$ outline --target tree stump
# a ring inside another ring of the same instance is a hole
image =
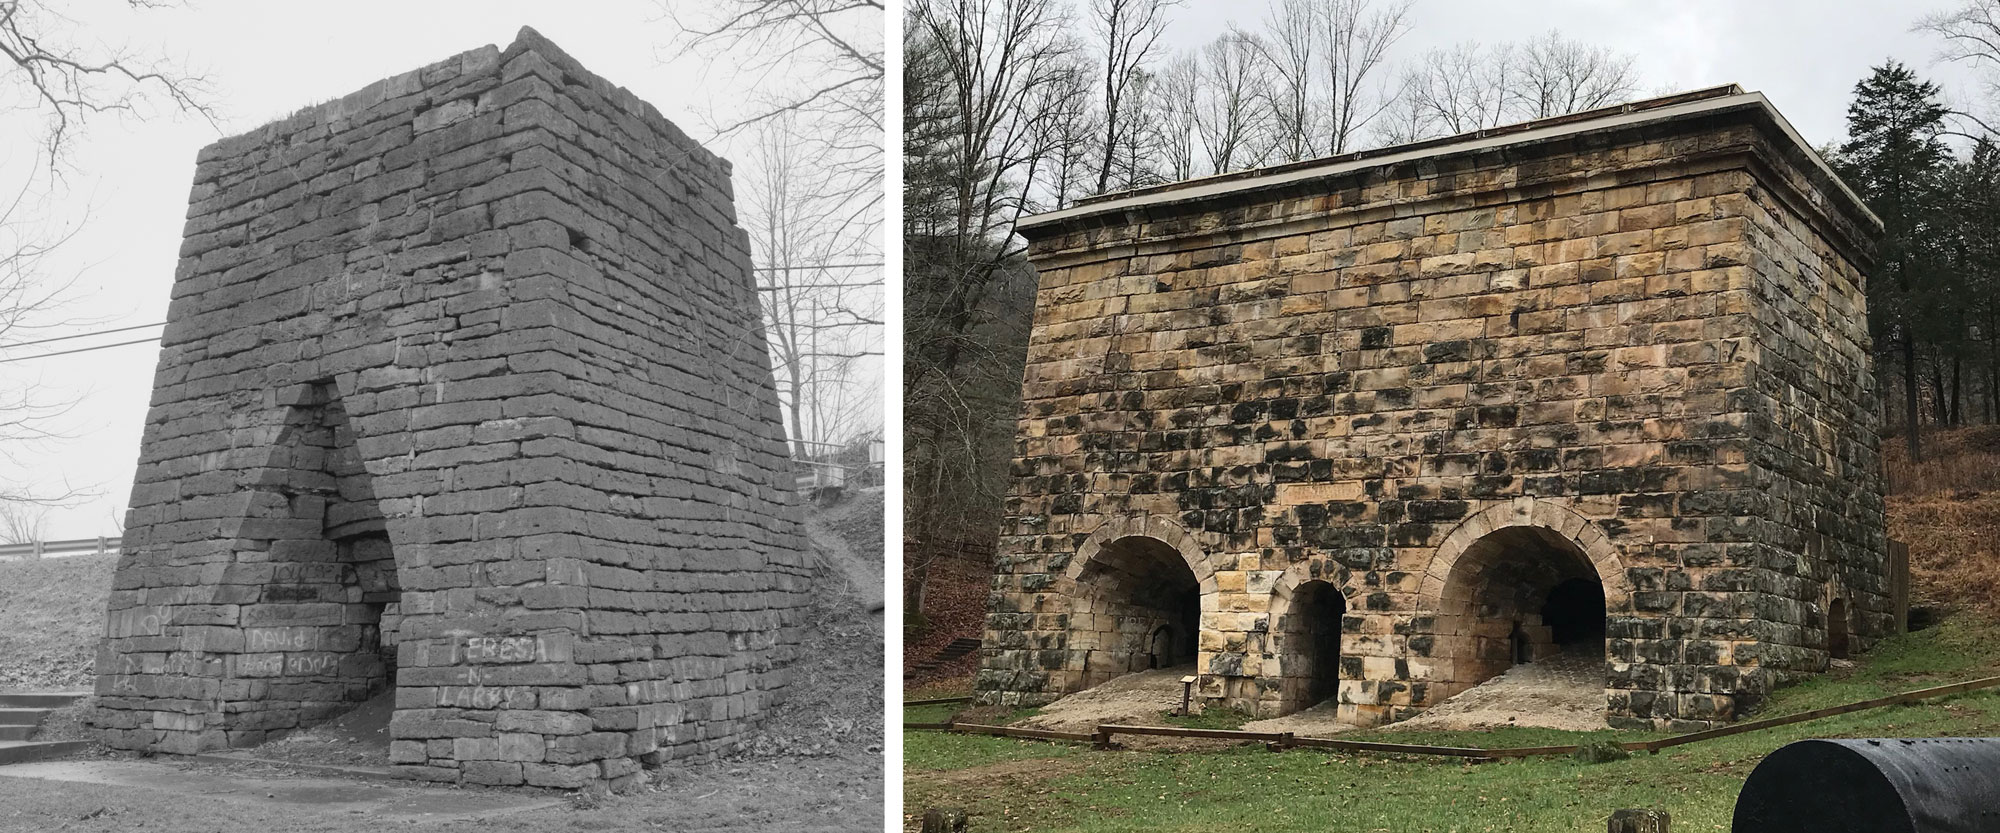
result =
[[[921,824],[921,833],[966,833],[969,818],[962,809],[954,808],[930,808],[925,811]]]
[[[1623,809],[1614,812],[1610,817],[1608,823],[1608,833],[1668,833],[1670,817],[1667,812],[1659,810]]]

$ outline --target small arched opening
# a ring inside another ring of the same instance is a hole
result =
[[[1436,656],[1446,659],[1437,684],[1441,698],[1499,675],[1518,663],[1556,662],[1592,669],[1601,676],[1605,647],[1606,597],[1603,583],[1591,560],[1579,546],[1547,527],[1522,525],[1498,529],[1470,544],[1452,566],[1438,606]]]
[[[1831,659],[1846,659],[1850,658],[1849,635],[1849,618],[1848,605],[1846,599],[1834,599],[1829,606],[1827,617],[1827,650]]]
[[[1105,543],[1077,575],[1077,592],[1070,622],[1069,649],[1083,652],[1083,688],[1088,688],[1123,674],[1158,668],[1193,667],[1200,629],[1201,585],[1180,552],[1162,540],[1145,536],[1129,536]]]
[[[1346,599],[1337,586],[1323,580],[1305,581],[1292,591],[1290,603],[1277,625],[1280,662],[1283,677],[1282,708],[1287,712],[1309,708],[1337,696],[1340,683],[1343,622],[1347,611]]]

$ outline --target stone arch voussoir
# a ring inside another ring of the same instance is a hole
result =
[[[1106,545],[1123,538],[1146,537],[1161,541],[1179,553],[1199,583],[1204,601],[1204,608],[1211,604],[1216,589],[1215,570],[1206,552],[1194,534],[1170,517],[1147,514],[1111,516],[1086,538],[1062,573],[1072,588],[1086,569]]]
[[[1267,617],[1270,627],[1275,628],[1289,611],[1298,587],[1312,581],[1324,581],[1333,586],[1348,602],[1350,611],[1358,608],[1357,597],[1361,591],[1352,584],[1352,578],[1348,571],[1330,558],[1318,556],[1293,564],[1276,577],[1271,586]],[[1322,575],[1314,576],[1310,570],[1315,563],[1322,564]]]
[[[1633,589],[1617,547],[1594,521],[1562,503],[1545,499],[1520,498],[1495,505],[1464,519],[1448,534],[1427,563],[1422,580],[1420,596],[1428,607],[1436,609],[1445,591],[1447,581],[1461,558],[1472,545],[1492,532],[1510,527],[1531,526],[1549,530],[1578,547],[1590,562],[1604,588],[1607,610],[1615,610],[1629,605]]]

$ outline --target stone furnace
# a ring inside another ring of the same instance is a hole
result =
[[[97,671],[101,738],[112,747],[179,753],[253,745],[393,689],[390,761],[401,776],[464,783],[631,787],[641,766],[735,744],[785,690],[809,576],[743,230],[735,226],[727,163],[698,146],[647,104],[593,74],[529,29],[509,47],[472,50],[202,150]]]
[[[1108,196],[1022,222],[1040,279],[1013,479],[978,687],[983,703],[1037,704],[1132,671],[1192,662],[1200,702],[1275,716],[1337,696],[1339,720],[1362,725],[1398,720],[1521,663],[1573,652],[1603,658],[1608,719],[1615,725],[1681,728],[1737,718],[1779,684],[1885,635],[1892,623],[1864,280],[1879,222],[1760,94],[1725,87],[1460,136]]]

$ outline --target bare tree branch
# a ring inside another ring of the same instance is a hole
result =
[[[1356,134],[1373,120],[1387,104],[1386,100],[1372,105],[1366,98],[1367,82],[1386,59],[1388,50],[1409,28],[1408,14],[1415,0],[1401,0],[1373,10],[1370,0],[1325,0],[1317,10],[1316,23],[1325,46],[1323,71],[1326,78],[1329,115],[1327,153],[1340,154],[1349,150]]]
[[[1402,91],[1380,134],[1390,144],[1467,133],[1507,124],[1607,106],[1639,93],[1632,57],[1566,40],[1553,30],[1524,44],[1500,43],[1489,47],[1470,41],[1448,49],[1433,49],[1403,74]]]
[[[663,11],[680,33],[675,46],[729,61],[748,76],[793,78],[793,84],[760,83],[745,99],[746,108],[712,127],[717,138],[733,136],[777,119],[789,117],[796,133],[814,146],[804,160],[825,172],[845,198],[829,215],[846,235],[873,240],[881,228],[884,151],[884,5],[874,0],[737,0],[689,4],[660,0]],[[703,9],[693,17],[680,13],[684,5]]]
[[[1136,110],[1143,101],[1142,87],[1147,76],[1145,67],[1168,23],[1167,10],[1180,5],[1181,0],[1090,0],[1089,19],[1103,47],[1102,101],[1103,123],[1095,194],[1113,190],[1113,173],[1119,166],[1119,153],[1127,150],[1138,131]],[[1121,188],[1129,188],[1136,184],[1135,165],[1128,162]]]
[[[0,0],[0,56],[5,58],[3,77],[19,100],[13,106],[38,113],[44,123],[43,153],[52,169],[62,164],[74,139],[92,117],[106,114],[153,115],[152,108],[163,102],[170,110],[197,115],[213,125],[216,116],[207,79],[158,59],[146,59],[125,48],[80,45],[85,39],[74,23],[39,0]],[[129,7],[140,10],[170,5],[143,0],[128,0]]]
[[[1913,27],[1914,31],[1928,32],[1942,39],[1945,45],[1938,56],[1941,60],[1969,65],[1979,76],[1986,95],[1985,106],[2000,112],[2000,0],[1962,0],[1959,8],[1923,16]],[[1999,135],[1984,121],[1967,112],[1957,111],[1954,115],[1974,122],[1990,135]]]

